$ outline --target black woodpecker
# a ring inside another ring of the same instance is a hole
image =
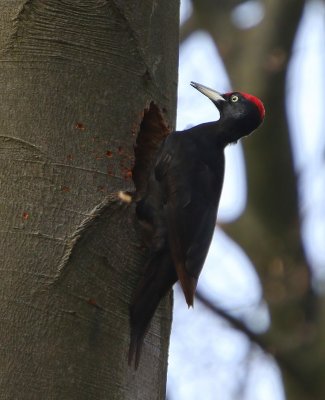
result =
[[[143,275],[135,291],[130,307],[130,319],[131,335],[129,353],[129,365],[135,359],[135,368],[138,367],[143,340],[159,302],[168,292],[176,281],[179,280],[188,306],[192,306],[198,279],[207,255],[215,228],[218,206],[223,184],[225,164],[224,149],[229,143],[235,143],[241,138],[248,135],[262,123],[265,113],[264,105],[257,97],[241,92],[236,92],[221,94],[216,91],[192,81],[191,85],[209,98],[220,111],[220,120],[198,125],[186,130],[173,132],[165,139],[157,153],[156,161],[148,182],[147,191],[136,207],[137,216],[149,240],[150,255]]]

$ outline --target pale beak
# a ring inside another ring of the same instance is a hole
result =
[[[201,84],[199,84],[195,82],[192,81],[190,84],[196,89],[209,98],[211,101],[216,102],[225,101],[224,97],[218,92]]]

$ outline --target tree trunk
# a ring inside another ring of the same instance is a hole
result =
[[[0,0],[1,31],[0,38],[0,155],[1,206],[0,210],[1,282],[0,364],[1,368],[0,397],[7,399],[164,399],[171,314],[171,299],[167,298],[159,309],[146,340],[138,372],[127,366],[127,355],[129,340],[128,307],[131,295],[141,272],[145,257],[135,223],[133,206],[120,201],[115,192],[134,189],[132,173],[137,132],[140,150],[136,162],[137,169],[136,184],[142,188],[152,153],[175,119],[178,49],[178,1],[136,2],[113,0]]]

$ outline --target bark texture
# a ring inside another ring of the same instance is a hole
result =
[[[145,139],[144,143],[151,151],[174,124],[177,82],[178,38],[178,1],[160,1],[134,2],[114,0],[0,0],[0,180],[1,188],[0,207],[1,287],[0,318],[0,397],[7,399],[164,399],[171,314],[171,298],[166,299],[159,309],[146,340],[139,369],[136,373],[126,365],[129,340],[128,309],[130,297],[141,272],[145,257],[135,223],[133,206],[122,202],[115,194],[121,190],[134,190],[131,171],[134,165],[134,147],[139,131]],[[143,184],[150,159],[143,161],[139,152],[137,176],[137,184]],[[155,127],[153,137],[148,128]]]

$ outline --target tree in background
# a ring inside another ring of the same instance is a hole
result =
[[[204,30],[210,34],[227,69],[233,88],[243,88],[263,99],[267,112],[267,117],[259,133],[251,140],[243,141],[247,171],[247,208],[238,220],[222,227],[228,235],[241,245],[256,267],[271,316],[271,327],[265,334],[257,335],[248,326],[223,310],[209,303],[201,292],[198,298],[242,332],[266,353],[273,355],[281,370],[284,380],[287,399],[322,399],[325,395],[324,375],[325,369],[325,357],[323,348],[325,329],[323,318],[323,295],[315,292],[313,284],[313,271],[304,251],[301,228],[303,219],[299,195],[300,176],[295,169],[287,119],[286,104],[287,97],[286,82],[294,41],[306,2],[297,0],[285,2],[278,0],[253,2],[235,1],[192,0],[193,12],[180,29],[182,42],[197,30]],[[234,9],[246,3],[257,3],[264,8],[264,18],[255,26],[248,29],[241,29],[231,22]]]

